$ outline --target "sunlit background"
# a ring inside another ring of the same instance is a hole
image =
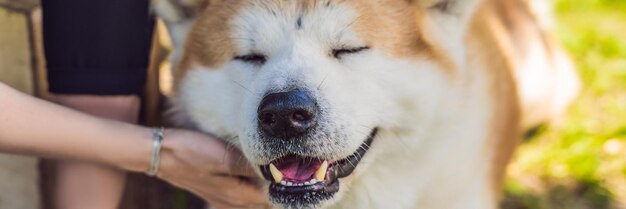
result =
[[[569,52],[575,63],[584,86],[579,97],[559,123],[541,127],[528,137],[518,151],[509,171],[509,177],[506,184],[506,198],[502,205],[506,209],[620,209],[626,208],[626,0],[552,0],[554,12],[553,32]]]

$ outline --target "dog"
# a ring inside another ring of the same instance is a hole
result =
[[[167,24],[174,42],[175,83],[174,104],[182,113],[190,118],[199,130],[217,135],[241,151],[263,179],[262,183],[274,208],[303,208],[320,209],[351,208],[438,209],[471,208],[480,209],[497,208],[507,164],[525,129],[558,116],[575,96],[578,89],[578,79],[566,55],[549,36],[527,1],[521,0],[154,0],[154,8]]]

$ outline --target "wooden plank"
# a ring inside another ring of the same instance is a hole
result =
[[[8,10],[4,8],[0,8],[0,47],[0,77],[0,81],[5,83],[17,89],[26,93],[32,94],[33,90],[31,58],[31,54],[28,35],[29,30],[27,17],[25,14]]]
[[[41,8],[35,8],[31,13],[31,25],[30,23],[31,31],[31,48],[34,52],[33,57],[34,88],[34,92],[37,97],[42,98],[50,101],[52,97],[48,91],[47,75],[46,70],[46,62],[44,52],[43,39],[42,30],[43,32],[42,17],[42,12]]]
[[[40,4],[40,0],[0,0],[0,7],[8,8],[8,9],[21,11],[24,12],[29,12]]]
[[[9,85],[25,93],[32,94],[33,90],[31,56],[31,51],[29,41],[28,17],[25,13],[17,12],[0,7],[0,81]],[[23,209],[30,209],[39,208],[40,204],[40,196],[38,190],[37,162],[36,158],[10,155],[0,154],[0,194],[0,208]]]

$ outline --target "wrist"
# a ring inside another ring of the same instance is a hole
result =
[[[114,160],[113,165],[117,165],[122,169],[129,171],[143,173],[147,172],[150,166],[152,153],[153,153],[153,129],[145,127],[133,126],[129,133],[131,137],[125,142],[127,142],[124,149],[126,150],[124,155],[117,155],[117,159]]]

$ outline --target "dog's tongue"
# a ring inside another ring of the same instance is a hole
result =
[[[284,159],[279,162],[277,162],[276,166],[281,173],[282,173],[285,178],[292,180],[307,181],[311,179],[316,171],[321,167],[322,161],[317,159],[305,159],[294,157],[289,157]]]

